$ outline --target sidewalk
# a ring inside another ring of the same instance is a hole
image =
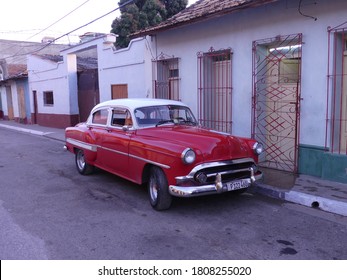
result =
[[[263,182],[257,183],[256,192],[272,197],[302,205],[345,216],[347,216],[347,184],[340,183],[321,179],[313,176],[293,174],[288,172],[281,171],[263,168],[261,168],[264,174]]]
[[[35,124],[33,125],[29,125],[23,124],[13,121],[8,121],[0,120],[0,127],[1,127],[18,131],[26,133],[38,135],[57,140],[64,142],[65,138],[64,129],[53,128],[40,126]]]
[[[345,216],[347,216],[347,184],[344,184],[320,179],[315,177],[304,175],[298,175],[281,171],[263,168],[264,178],[262,182],[259,182],[250,190],[258,193],[275,198],[294,203]],[[60,129],[45,127],[37,125],[28,125],[17,123],[13,121],[6,121],[0,120],[0,128],[4,128],[37,135],[57,140],[63,143],[65,140],[64,129]]]

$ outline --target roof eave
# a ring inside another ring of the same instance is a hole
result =
[[[20,80],[27,79],[28,77],[28,73],[26,72],[24,73],[19,73],[19,74],[8,77],[0,81],[0,85],[6,84],[6,83],[11,81]]]
[[[164,23],[157,26],[149,28],[149,29],[137,32],[131,35],[132,39],[139,37],[150,36],[158,34],[158,33],[179,28],[187,25],[205,21],[222,16],[236,12],[243,9],[252,8],[279,1],[277,0],[262,0],[264,1],[250,2],[246,3],[238,6],[218,11],[208,14],[202,15],[194,18],[179,22],[174,22],[166,24]]]

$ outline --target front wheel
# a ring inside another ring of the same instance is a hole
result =
[[[91,165],[87,163],[86,164],[84,152],[83,150],[77,150],[75,156],[75,161],[77,169],[80,174],[85,175],[91,174],[94,170],[94,166]]]
[[[151,168],[149,181],[148,184],[148,191],[150,202],[153,208],[159,211],[161,210],[165,210],[169,208],[170,208],[172,201],[172,197],[169,192],[167,179],[163,171],[158,167],[155,166]]]

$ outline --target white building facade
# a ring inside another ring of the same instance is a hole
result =
[[[344,78],[347,70],[347,48],[346,23],[347,2],[342,0],[298,1],[218,1],[199,1],[194,5],[160,25],[138,33],[137,36],[150,36],[157,59],[157,68],[154,79],[160,83],[164,80],[178,80],[178,98],[192,107],[202,123],[211,128],[246,137],[254,137],[265,144],[266,153],[261,160],[263,166],[291,172],[297,172],[347,182],[347,146],[346,142],[347,122],[347,79]],[[175,63],[174,69],[166,69],[165,64]],[[156,88],[153,95],[160,95],[160,89]],[[165,67],[168,78],[161,72]],[[169,90],[166,96],[173,95]]]

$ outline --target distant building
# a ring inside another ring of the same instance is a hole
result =
[[[67,48],[61,51],[59,56],[44,56],[32,55],[28,56],[28,70],[31,110],[31,121],[40,125],[63,128],[86,120],[92,107],[102,101],[119,98],[152,96],[152,80],[151,75],[152,57],[147,40],[141,38],[132,41],[127,49],[117,50],[114,46],[116,36],[112,34],[104,34],[94,37],[94,32],[91,36],[87,35],[81,43]],[[87,52],[89,56],[84,55]]]
[[[43,54],[58,54],[67,45],[62,45],[42,43],[5,40],[0,39],[0,118],[14,120],[25,123],[30,122],[31,116],[30,112],[31,110],[30,104],[27,67],[27,55],[32,53]]]

